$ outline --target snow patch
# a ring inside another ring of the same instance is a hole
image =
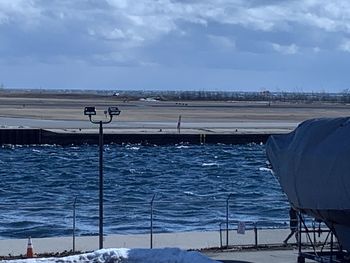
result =
[[[54,262],[66,263],[89,262],[97,262],[102,263],[106,262],[131,263],[129,262],[138,263],[214,263],[218,261],[212,260],[198,252],[192,251],[184,251],[177,248],[151,249],[140,249],[113,248],[109,249],[102,249],[89,253],[59,258],[38,258],[32,259],[10,260],[5,260],[1,262],[21,263]]]

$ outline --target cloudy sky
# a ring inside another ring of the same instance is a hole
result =
[[[342,0],[150,0],[0,0],[0,83],[6,87],[82,89],[94,89],[213,90],[261,91],[266,89],[276,91],[342,91],[350,88],[350,1]]]

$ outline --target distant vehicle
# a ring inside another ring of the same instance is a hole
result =
[[[349,159],[350,153],[350,118],[332,118],[314,119],[303,122],[291,133],[283,135],[274,135],[269,138],[266,147],[267,155],[275,175],[278,179],[292,206],[298,210],[325,222],[335,235],[344,249],[350,252],[350,163]]]

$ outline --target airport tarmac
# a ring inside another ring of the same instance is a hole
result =
[[[143,101],[138,100],[132,101],[121,100],[112,96],[96,96],[80,94],[56,94],[14,93],[8,94],[0,93],[0,128],[19,128],[72,129],[93,130],[97,127],[90,123],[87,116],[83,115],[84,106],[96,106],[97,116],[92,117],[97,120],[104,120],[109,118],[103,112],[110,106],[118,106],[122,113],[106,126],[106,130],[125,133],[129,130],[140,132],[156,131],[172,133],[177,131],[177,127],[181,116],[180,128],[183,133],[194,131],[213,133],[249,132],[256,133],[288,132],[295,128],[302,121],[312,118],[349,116],[350,106],[345,104],[313,103],[299,103],[258,101],[254,102],[236,101]]]

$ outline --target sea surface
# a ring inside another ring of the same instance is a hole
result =
[[[268,169],[264,145],[253,144],[241,145],[184,145],[166,146],[114,145],[105,145],[104,158],[104,229],[106,234],[148,233],[150,224],[151,202],[153,196],[153,220],[154,232],[164,232],[210,230],[219,230],[219,224],[226,221],[226,204],[229,208],[229,219],[233,226],[236,221],[244,221],[248,226],[252,221],[263,227],[274,227],[285,226],[288,222],[288,202],[277,181]],[[75,199],[77,235],[94,235],[98,233],[98,202],[99,190],[98,186],[99,158],[98,145],[72,146],[17,146],[9,145],[0,147],[0,238],[15,238],[62,236],[72,235],[73,210]]]

